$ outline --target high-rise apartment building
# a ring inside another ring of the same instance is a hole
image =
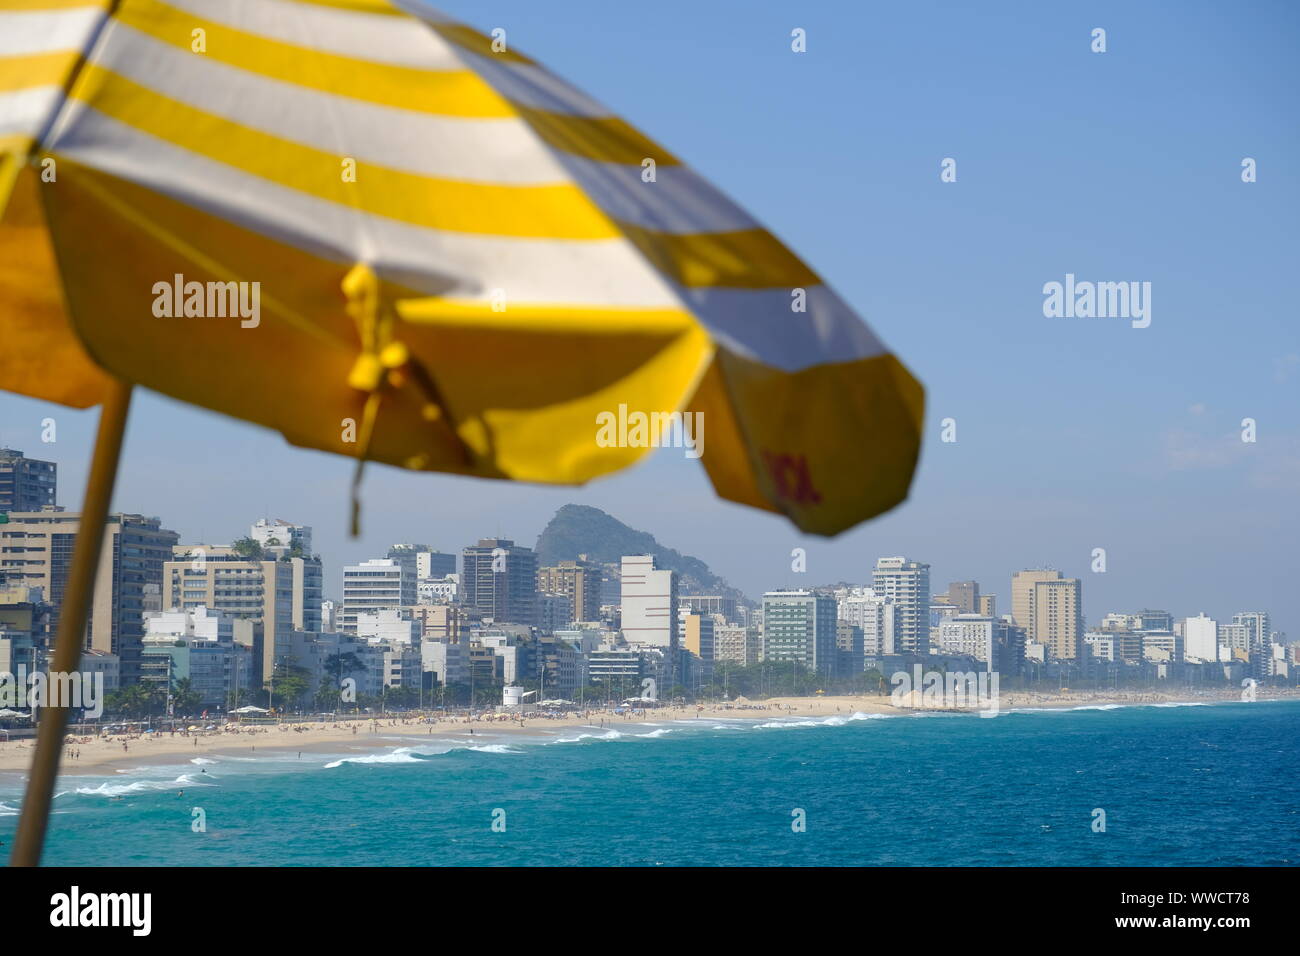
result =
[[[1012,576],[1011,585],[1011,612],[1013,622],[1026,630],[1027,638],[1034,642],[1032,605],[1034,594],[1034,586],[1041,581],[1050,581],[1063,579],[1061,572],[1049,569],[1032,569],[1015,572]]]
[[[780,590],[765,593],[763,597],[763,625],[762,652],[764,661],[795,661],[812,671],[828,676],[834,676],[837,653],[837,620],[835,599],[829,595],[805,590]]]
[[[452,553],[445,553],[438,550],[427,549],[417,552],[417,571],[419,579],[440,579],[457,574],[457,556]]]
[[[495,624],[510,623],[532,625],[537,623],[537,555],[531,548],[519,546],[509,539],[490,538],[478,540],[477,545],[465,548],[462,553],[461,603],[478,610],[484,618],[491,618]]]
[[[621,587],[622,633],[627,642],[676,649],[678,645],[678,596],[676,575],[670,570],[656,569],[653,555],[623,556],[621,563]]]
[[[414,565],[387,558],[369,560],[357,565],[344,566],[343,601],[337,624],[339,632],[356,633],[358,616],[363,613],[373,613],[383,610],[414,607],[418,602],[416,580],[412,572]]]
[[[689,608],[692,612],[706,614],[721,614],[727,623],[741,623],[742,619],[740,615],[739,603],[736,597],[732,595],[708,594],[681,594],[678,599],[681,605]]]
[[[1219,659],[1218,625],[1214,619],[1209,618],[1202,612],[1197,617],[1184,619],[1183,624],[1184,655],[1186,659],[1194,659],[1206,662],[1213,662]]]
[[[930,565],[900,557],[879,558],[873,571],[873,591],[895,605],[895,617],[897,652],[924,655],[928,653],[929,646],[930,578]]]
[[[565,560],[554,566],[542,567],[538,572],[537,588],[539,592],[569,595],[572,606],[570,621],[590,622],[600,620],[601,588],[601,569],[594,564],[579,560]]]
[[[1067,579],[1058,571],[1050,569],[1035,569],[1016,572],[1012,578],[1012,614],[1014,623],[1025,629],[1028,642],[1043,644],[1049,657],[1058,660],[1078,660],[1082,658],[1083,624],[1081,582],[1074,578]]]
[[[57,467],[55,463],[25,457],[22,451],[0,447],[0,514],[36,512],[56,504],[57,480]]]
[[[1141,630],[1150,631],[1173,632],[1174,619],[1171,612],[1161,610],[1143,609],[1138,615],[1141,621]]]
[[[715,622],[712,616],[691,611],[687,608],[679,606],[678,611],[679,630],[678,634],[680,645],[709,664],[714,660],[715,648]]]
[[[403,569],[405,576],[415,583],[418,590],[418,583],[421,579],[421,564],[427,565],[428,561],[422,562],[419,558],[430,553],[428,546],[422,544],[400,543],[391,546],[386,554],[386,558],[399,564]]]
[[[1270,616],[1266,611],[1244,611],[1233,614],[1232,623],[1240,628],[1244,628],[1244,642],[1246,654],[1250,664],[1251,676],[1258,678],[1270,677],[1272,653],[1272,640]],[[1239,636],[1238,642],[1243,643]]]
[[[968,656],[985,665],[988,671],[1008,676],[1019,674],[1023,666],[1025,636],[1022,628],[1000,619],[976,614],[958,614],[944,620],[937,628],[936,646],[940,653]]]
[[[980,590],[978,582],[974,581],[950,582],[947,593],[948,602],[956,606],[959,614],[980,614],[979,608]]]
[[[896,608],[892,602],[869,588],[854,588],[838,600],[837,613],[840,621],[859,628],[862,632],[862,645],[864,659],[899,653]]]
[[[714,633],[714,662],[727,661],[742,665],[756,664],[761,659],[761,636],[759,628],[752,626],[725,624],[715,624]]]
[[[164,567],[162,602],[166,611],[192,611],[201,607],[220,612],[232,620],[257,623],[253,679],[259,689],[274,671],[277,658],[284,656],[289,636],[295,628],[295,604],[303,604],[301,592],[295,595],[295,579],[301,577],[292,561],[264,554],[260,556],[239,554],[231,546],[194,545],[174,547],[174,554]],[[302,610],[303,619],[320,623],[320,603],[318,599]]]
[[[141,645],[144,632],[143,614],[149,604],[148,589],[162,584],[163,568],[178,538],[175,532],[162,528],[160,519],[119,513],[108,516],[89,615],[87,649],[119,656],[123,685],[139,681]],[[50,625],[53,633],[56,629],[81,516],[50,506],[38,512],[13,512],[0,528],[0,584],[39,587],[53,608]]]

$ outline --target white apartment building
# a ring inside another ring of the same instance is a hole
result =
[[[338,631],[356,633],[358,615],[382,610],[413,606],[417,603],[416,580],[410,568],[393,559],[372,559],[357,565],[344,566],[343,602],[337,623]]]
[[[678,602],[676,575],[670,570],[656,569],[653,555],[623,556],[621,564],[621,590],[622,632],[627,642],[676,650],[678,646],[677,610]]]
[[[1219,648],[1218,625],[1214,619],[1209,618],[1202,612],[1196,617],[1187,617],[1183,623],[1184,655],[1186,659],[1207,662],[1213,662],[1219,660]]]
[[[853,588],[837,600],[837,612],[838,620],[860,628],[863,633],[863,657],[877,657],[899,653],[898,644],[896,606],[891,601],[871,588]]]
[[[897,652],[925,655],[929,650],[930,566],[902,556],[879,558],[873,571],[873,591],[895,605],[895,623]]]

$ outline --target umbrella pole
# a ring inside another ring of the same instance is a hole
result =
[[[115,481],[132,389],[131,384],[113,378],[103,403],[83,506],[70,569],[61,607],[56,644],[49,670],[65,675],[79,670],[89,606],[99,565],[107,517]],[[37,742],[11,861],[13,866],[37,866],[40,860],[69,714],[65,701],[55,701],[59,706],[42,707],[37,733]]]

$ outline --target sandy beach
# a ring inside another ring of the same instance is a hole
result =
[[[186,763],[200,756],[243,756],[300,753],[361,753],[395,747],[422,736],[471,740],[478,735],[540,735],[577,727],[615,727],[653,720],[819,718],[856,713],[906,715],[916,710],[894,707],[885,695],[856,696],[782,697],[725,706],[710,705],[664,706],[618,714],[602,710],[572,711],[548,717],[533,714],[518,716],[480,714],[473,718],[402,715],[272,725],[230,724],[211,731],[191,733],[158,733],[70,738],[63,754],[62,774],[107,774],[144,764]],[[1039,693],[1015,692],[1000,694],[999,710],[1093,706],[1240,701],[1240,691],[1226,690],[1196,694],[1148,691]],[[34,749],[34,740],[0,741],[0,772],[26,772]],[[1258,695],[1260,700],[1298,695],[1271,691]]]

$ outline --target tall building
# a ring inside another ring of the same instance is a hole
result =
[[[837,629],[836,602],[830,595],[804,590],[780,590],[765,593],[763,597],[763,660],[768,661],[796,661],[808,669],[826,676],[834,676],[837,653]]]
[[[418,583],[421,579],[421,564],[427,562],[421,562],[420,557],[429,553],[428,545],[419,544],[399,543],[391,546],[387,551],[386,558],[399,564],[402,568],[405,576],[415,583],[418,591]]]
[[[863,628],[839,619],[837,623],[837,663],[836,672],[841,676],[847,676],[863,672],[865,667]]]
[[[541,634],[550,635],[556,631],[569,628],[574,622],[572,596],[567,594],[539,591],[537,598],[537,627]]]
[[[1078,579],[1063,579],[1055,581],[1038,582],[1034,589],[1033,640],[1046,646],[1051,657],[1060,660],[1078,660],[1082,658],[1082,636],[1081,583]]]
[[[1012,576],[1011,587],[1011,612],[1013,622],[1019,626],[1025,628],[1028,640],[1035,641],[1032,627],[1034,587],[1040,581],[1062,580],[1061,572],[1048,569],[1033,569],[1015,572]]]
[[[57,477],[57,467],[55,463],[25,457],[22,451],[0,447],[0,515],[15,512],[40,512],[44,507],[56,505]]]
[[[1195,659],[1205,662],[1213,662],[1219,660],[1218,639],[1218,626],[1216,620],[1207,617],[1202,611],[1197,617],[1185,619],[1183,623],[1184,657],[1190,659]]]
[[[708,614],[712,613],[721,614],[728,623],[741,623],[738,606],[739,602],[734,595],[704,594],[684,594],[679,596],[679,602],[684,606],[697,613]]]
[[[323,631],[323,564],[318,555],[287,558],[291,572],[291,586],[292,592],[291,619],[295,629],[311,632]]]
[[[986,594],[979,595],[979,605],[977,611],[981,616],[992,617],[997,617],[996,606],[996,595]]]
[[[959,614],[980,614],[980,589],[977,581],[962,581],[960,582],[950,582],[948,589],[948,602],[956,606]]]
[[[417,567],[419,579],[439,579],[457,574],[457,556],[452,553],[445,553],[438,550],[427,550],[417,553]]]
[[[873,591],[895,605],[897,652],[924,655],[929,651],[930,565],[900,557],[879,558],[873,571]]]
[[[679,606],[678,611],[679,628],[678,633],[680,645],[709,664],[714,660],[715,650],[715,621],[711,615],[693,612],[688,608]]]
[[[759,662],[761,655],[761,635],[758,627],[728,624],[714,626],[714,662],[729,661],[743,666]]]
[[[179,535],[161,527],[160,519],[116,512],[108,517],[89,615],[87,649],[119,657],[123,685],[138,682],[148,585],[161,586],[164,566]],[[53,607],[50,626],[55,633],[81,516],[52,506],[37,512],[13,512],[0,528],[0,584],[38,587]]]
[[[672,570],[656,569],[653,555],[623,556],[621,563],[621,588],[622,632],[625,640],[632,643],[675,649],[679,646],[677,624],[679,604],[676,575]]]
[[[319,556],[312,552],[312,530],[310,526],[292,524],[282,519],[263,519],[251,525],[248,537],[263,549],[262,560],[276,559],[289,563],[292,570],[292,624],[295,629],[316,633],[324,630],[322,616],[323,582],[323,564]]]
[[[570,621],[594,622],[600,619],[601,591],[601,570],[597,565],[581,560],[565,560],[554,566],[542,567],[538,572],[537,588],[539,592],[569,595],[572,607]]]
[[[1169,611],[1145,609],[1138,614],[1141,620],[1140,629],[1146,631],[1172,632],[1174,623],[1173,616]]]
[[[1081,591],[1081,582],[1075,578],[1065,579],[1059,571],[1048,569],[1018,571],[1012,578],[1013,623],[1025,629],[1027,641],[1044,645],[1050,657],[1059,660],[1082,660],[1083,621]]]
[[[484,618],[491,618],[494,623],[511,623],[532,625],[537,623],[537,555],[531,548],[519,546],[509,539],[490,538],[478,540],[477,545],[465,548],[462,553],[461,602],[478,610]]]
[[[276,658],[284,655],[284,647],[295,627],[295,566],[291,561],[267,555],[247,556],[237,553],[232,546],[175,546],[172,558],[165,563],[163,579],[163,605],[166,611],[193,611],[201,607],[220,613],[233,620],[257,623],[253,679],[259,688],[274,671]],[[312,618],[320,626],[320,603],[318,599],[311,609],[304,608],[303,616]]]
[[[1258,678],[1270,676],[1272,653],[1271,645],[1272,639],[1270,617],[1266,611],[1243,611],[1233,615],[1232,623],[1244,629],[1244,641],[1246,654],[1250,664],[1251,676]]]
[[[337,624],[339,631],[356,634],[359,614],[413,606],[417,603],[417,586],[412,572],[413,564],[404,564],[392,559],[372,559],[357,565],[344,566],[343,601]]]
[[[997,618],[974,614],[959,614],[946,619],[937,628],[936,646],[941,653],[968,656],[985,665],[988,671],[1010,676],[1020,673],[1024,658],[1024,629]]]
[[[899,653],[898,642],[896,607],[892,602],[869,588],[854,588],[839,600],[837,610],[839,621],[861,628],[864,663],[866,659]]]

